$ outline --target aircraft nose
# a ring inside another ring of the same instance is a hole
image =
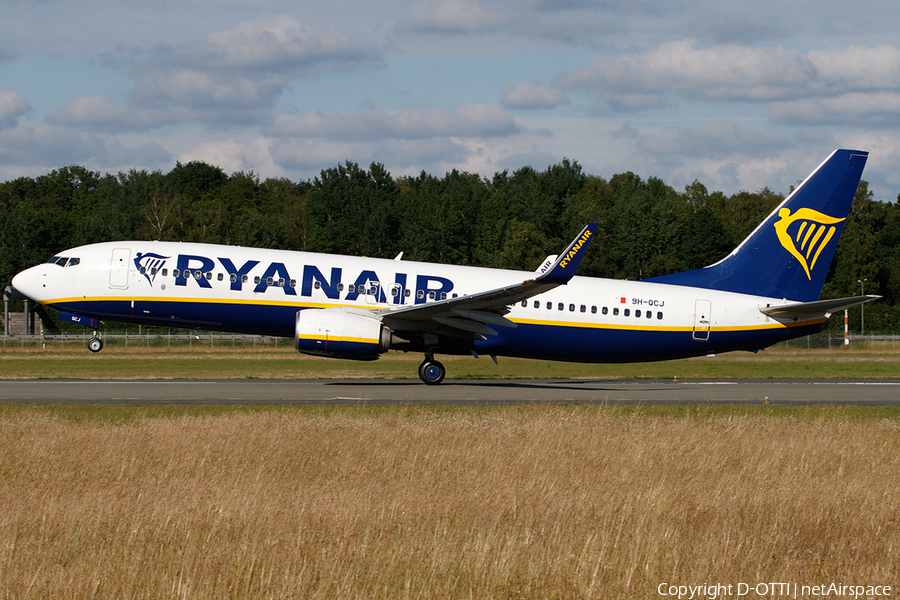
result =
[[[40,296],[38,279],[40,267],[32,267],[15,275],[12,280],[12,286],[18,291],[27,297],[38,302]]]

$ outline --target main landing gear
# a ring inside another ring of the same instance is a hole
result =
[[[434,359],[433,352],[426,352],[425,359],[420,365],[418,371],[420,379],[425,383],[429,385],[436,385],[441,383],[444,379],[446,374],[446,370],[442,363]]]

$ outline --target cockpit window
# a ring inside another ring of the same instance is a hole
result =
[[[80,258],[69,257],[59,256],[55,256],[45,262],[48,264],[56,264],[62,267],[68,267],[75,266],[80,264]]]

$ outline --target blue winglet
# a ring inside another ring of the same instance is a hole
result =
[[[575,275],[590,244],[599,226],[598,223],[589,223],[568,247],[564,253],[560,254],[556,261],[547,272],[536,279],[540,281],[550,283],[566,283]]]

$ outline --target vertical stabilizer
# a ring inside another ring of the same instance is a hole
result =
[[[834,152],[811,174],[729,255],[717,263],[701,269],[647,279],[654,282],[697,287],[807,302],[817,300],[822,288],[860,180],[868,156],[868,152],[840,149]]]

